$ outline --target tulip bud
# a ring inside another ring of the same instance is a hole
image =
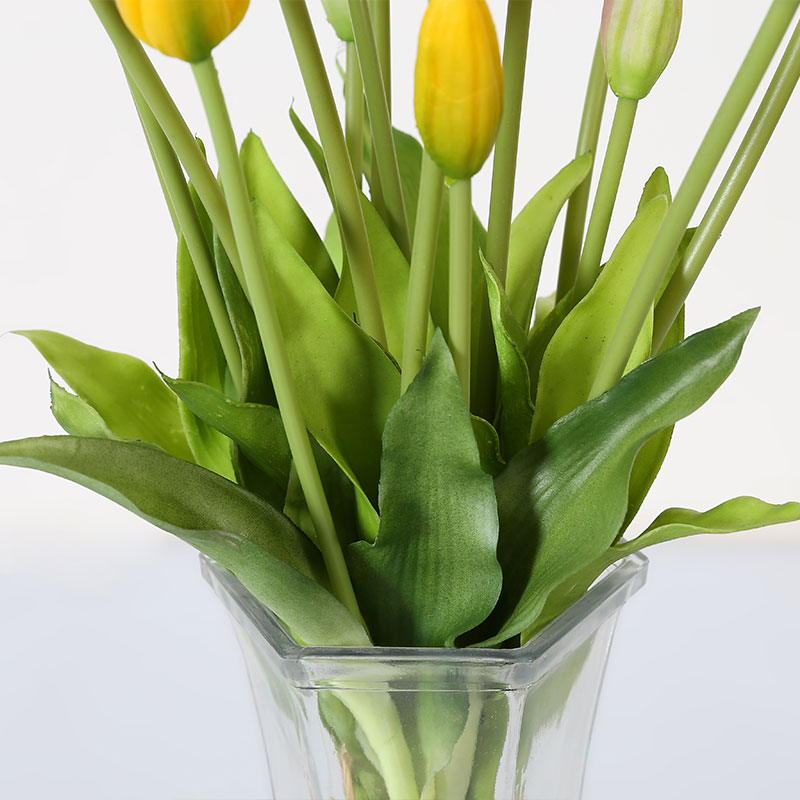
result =
[[[249,0],[115,0],[120,15],[131,32],[142,41],[169,56],[194,63],[203,61],[209,57],[212,50],[238,26],[247,11]]]
[[[620,98],[639,100],[648,94],[667,65],[675,48],[679,34],[682,12],[682,0],[604,0],[601,37],[607,74],[612,91]]]
[[[322,0],[327,19],[339,39],[346,42],[353,42],[354,38],[347,0]]]
[[[503,108],[503,76],[496,31],[485,0],[431,0],[421,26],[415,76],[415,112],[418,129],[428,152],[447,177],[454,179],[468,179],[479,170],[492,150],[497,133]]]

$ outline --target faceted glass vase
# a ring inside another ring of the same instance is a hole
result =
[[[203,573],[230,613],[245,659],[264,740],[273,800],[580,800],[587,753],[601,684],[620,607],[646,582],[647,558],[634,554],[611,568],[585,595],[520,649],[331,648],[298,646],[274,615],[243,587],[232,574],[207,559],[202,560]]]

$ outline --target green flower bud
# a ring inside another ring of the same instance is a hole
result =
[[[612,91],[620,98],[639,100],[649,93],[668,64],[677,43],[682,14],[682,0],[605,0],[603,9],[601,37],[607,74]]]
[[[328,22],[331,25],[339,39],[346,42],[353,42],[354,38],[347,0],[322,0],[322,4],[324,8]]]

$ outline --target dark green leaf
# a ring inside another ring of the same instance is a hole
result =
[[[500,590],[501,576],[495,553],[497,540],[497,517],[491,478],[482,471],[469,415],[450,353],[439,331],[416,379],[392,409],[384,431],[380,491],[380,524],[375,545],[359,542],[348,548],[354,580],[368,624],[377,641],[385,645],[453,646],[456,636],[478,624],[491,611]]]
[[[512,224],[510,237],[506,289],[511,310],[518,323],[525,329],[529,327],[546,248],[560,211],[571,195],[583,182],[591,169],[593,158],[591,153],[586,153],[566,166],[539,191],[535,194],[518,215]]]
[[[35,330],[16,332],[28,339],[78,396],[96,410],[111,431],[122,439],[140,439],[157,445],[168,453],[187,461],[194,460],[186,438],[179,412],[178,399],[161,380],[153,369],[135,357],[100,349],[63,335],[48,331]]]
[[[506,463],[501,454],[499,436],[492,424],[481,417],[471,415],[473,431],[479,449],[481,468],[488,474],[494,477],[502,471]]]
[[[694,336],[636,368],[609,391],[572,412],[550,428],[542,439],[516,456],[495,480],[501,531],[498,553],[504,572],[503,592],[488,627],[493,626],[495,633],[484,644],[498,644],[534,625],[551,591],[570,576],[602,556],[614,540],[624,520],[628,499],[628,483],[633,462],[642,445],[651,437],[699,408],[717,389],[733,369],[758,311],[752,310]]]
[[[260,600],[282,619],[301,643],[321,645],[364,645],[368,643],[364,630],[348,612],[321,584],[327,582],[321,556],[311,543],[284,515],[237,485],[209,471],[153,449],[126,442],[70,437],[44,437],[0,444],[0,463],[37,469],[69,479],[111,499],[155,525],[184,540],[228,568]]]

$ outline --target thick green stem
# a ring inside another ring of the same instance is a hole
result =
[[[501,285],[505,285],[508,257],[523,94],[532,4],[532,0],[512,0],[508,5],[503,54],[504,96],[503,113],[495,145],[490,205],[486,245],[486,258],[495,270]]]
[[[654,353],[660,347],[723,231],[735,207],[754,172],[800,78],[800,25],[798,25],[762,102],[718,190],[691,241],[680,267],[671,280],[655,309],[653,344]]]
[[[361,189],[363,172],[364,103],[363,84],[354,42],[348,42],[346,46],[345,105],[345,137],[357,187]]]
[[[634,124],[638,101],[619,97],[608,145],[600,176],[596,195],[575,282],[575,299],[576,303],[588,292],[595,280],[599,270],[630,140]]]
[[[279,407],[297,472],[315,529],[317,543],[322,553],[330,578],[334,594],[359,620],[363,622],[310,444],[295,383],[290,368],[266,267],[258,240],[250,200],[235,138],[213,58],[192,65],[211,131],[219,162],[223,185],[228,199],[235,235],[251,296],[254,313],[269,367]]]
[[[407,260],[411,255],[411,240],[389,110],[381,69],[379,54],[366,0],[348,0],[358,58],[361,70],[374,147],[373,155],[377,163],[390,230]]]
[[[582,184],[574,191],[568,202],[563,239],[556,299],[558,303],[574,285],[581,252],[594,164]],[[598,37],[586,93],[576,152],[577,158],[588,152],[596,153],[608,89],[608,82],[606,74],[601,41]]]
[[[390,116],[392,107],[391,72],[391,5],[390,0],[370,0],[370,12],[380,60],[381,70]]]
[[[401,391],[405,391],[417,374],[425,356],[429,326],[429,317],[443,193],[443,174],[425,150],[423,155],[414,241],[411,259],[402,358],[402,370]]]
[[[341,124],[328,78],[305,0],[279,0],[301,72],[319,134],[329,172],[338,216],[343,234],[344,246],[351,270],[359,322],[368,334],[385,347],[386,335],[361,201]]]
[[[215,229],[245,292],[249,291],[244,283],[240,257],[237,249],[230,216],[224,195],[198,144],[138,40],[128,31],[117,10],[115,3],[108,0],[89,0],[110,38],[127,73],[134,81],[156,118],[185,169],[213,223]]]
[[[471,188],[471,179],[457,181],[450,187],[450,239],[449,256],[450,260],[449,283],[449,327],[450,347],[468,406],[470,402],[471,349],[472,215]]]
[[[132,95],[153,156],[157,172],[164,188],[190,255],[224,355],[238,396],[241,391],[242,367],[241,355],[218,280],[212,256],[179,161],[157,121],[135,84],[129,79]]]
[[[622,375],[634,346],[692,216],[711,178],[791,22],[800,0],[774,0],[752,45],[702,142],[653,244],[625,307],[602,361],[590,397],[598,396],[615,384]]]

